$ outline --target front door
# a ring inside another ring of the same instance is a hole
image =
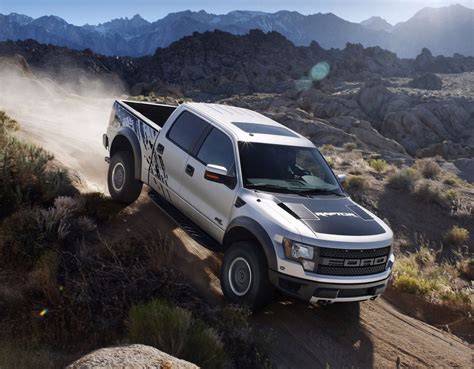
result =
[[[235,176],[235,157],[234,150],[231,139],[225,134],[216,128],[212,128],[194,156],[190,155],[187,161],[185,173],[182,179],[182,185],[180,191],[180,196],[193,213],[193,220],[215,239],[220,242],[223,238],[233,204],[234,204],[237,190],[237,185],[230,188],[224,184],[210,181],[204,178],[205,171],[207,163],[222,166],[226,168],[229,175]]]
[[[164,198],[180,208],[182,204],[178,196],[189,155],[204,132],[208,128],[208,124],[204,121],[188,111],[184,111],[176,119],[167,132],[161,131],[154,146],[150,171],[149,183],[151,187],[160,193]]]

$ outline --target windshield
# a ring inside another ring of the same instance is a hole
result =
[[[248,188],[261,189],[265,191],[307,194],[333,194],[340,195],[344,194],[336,178],[318,150],[310,147],[300,147],[260,143],[239,142],[239,151],[244,187]]]

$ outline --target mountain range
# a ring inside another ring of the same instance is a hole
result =
[[[203,10],[195,12],[189,10],[170,14],[154,22],[150,22],[137,15],[131,18],[121,18],[97,25],[75,26],[56,16],[44,16],[36,19],[20,14],[0,15],[0,40],[18,40],[33,39],[37,41],[81,50],[88,48],[103,55],[140,56],[154,54],[157,48],[162,48],[183,37],[198,32],[212,31],[216,29],[239,35],[248,33],[252,29],[259,29],[265,32],[277,31],[298,46],[307,46],[314,40],[323,48],[344,48],[347,43],[359,43],[366,47],[379,46],[394,52],[401,57],[414,57],[425,47],[430,49],[434,55],[451,55],[458,53],[465,55],[474,55],[474,10],[460,5],[453,5],[442,8],[424,8],[407,21],[399,23],[393,26],[380,17],[372,17],[360,23],[349,22],[331,13],[306,15],[291,11],[281,11],[274,13],[251,11],[234,11],[221,15],[209,14]]]

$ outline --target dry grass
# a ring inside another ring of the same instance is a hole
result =
[[[384,159],[369,159],[368,162],[369,166],[375,170],[376,172],[381,173],[386,171],[388,164]]]
[[[444,304],[463,311],[474,311],[474,303],[468,287],[460,287],[458,281],[460,274],[458,268],[454,265],[445,262],[441,263],[437,263],[437,253],[425,246],[422,246],[414,253],[398,257],[397,261],[394,268],[393,279],[393,286],[402,291],[422,296],[427,300],[435,303]]]
[[[371,187],[370,182],[367,177],[360,175],[349,175],[344,184],[345,187],[349,192],[354,193],[364,193],[368,191]]]
[[[461,227],[455,226],[453,226],[446,234],[444,238],[444,242],[448,245],[453,246],[458,246],[456,247],[462,246],[468,241],[469,237],[469,231],[466,229]]]
[[[418,171],[419,171],[422,176],[427,179],[437,179],[441,173],[441,168],[433,159],[429,159],[425,158],[427,159],[420,159],[416,161],[414,168]]]
[[[388,180],[388,186],[397,190],[403,191],[412,192],[415,187],[415,185],[420,176],[414,169],[405,167],[397,171],[390,176]]]
[[[433,181],[427,180],[419,180],[416,184],[413,190],[413,193],[418,200],[428,203],[435,203],[441,206],[447,206],[449,202],[448,198],[443,193],[441,186],[437,183]]]
[[[344,150],[348,152],[352,151],[356,149],[357,149],[357,145],[356,143],[348,142],[350,143],[345,143],[343,146]]]

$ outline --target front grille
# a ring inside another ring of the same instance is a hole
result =
[[[332,266],[318,265],[316,271],[317,274],[329,275],[340,276],[359,276],[375,274],[380,273],[384,271],[386,266],[386,263],[374,266],[362,267],[336,267]]]
[[[353,259],[358,259],[379,257],[388,255],[390,250],[390,246],[384,248],[359,250],[345,249],[323,248],[319,248],[319,256],[322,257],[334,258]]]
[[[339,276],[361,276],[375,274],[383,272],[385,269],[387,264],[390,251],[390,246],[382,248],[358,250],[326,248],[319,248],[319,253],[318,257],[321,263],[316,266],[316,274]],[[387,260],[381,264],[373,265],[367,265],[367,263],[376,264],[375,262],[371,263],[370,259],[380,258],[381,257],[387,257]],[[366,261],[366,265],[359,266],[355,266],[354,263],[358,263],[356,260]]]

